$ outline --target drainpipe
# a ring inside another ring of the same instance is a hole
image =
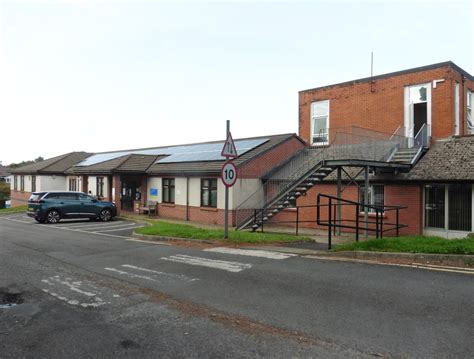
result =
[[[189,221],[189,177],[186,177],[186,221]]]

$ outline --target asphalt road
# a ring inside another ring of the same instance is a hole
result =
[[[277,358],[300,357],[373,357],[474,358],[474,275],[430,271],[411,268],[328,261],[268,252],[237,251],[219,248],[208,250],[138,242],[128,238],[134,222],[62,222],[58,225],[40,225],[19,216],[0,217],[0,358],[138,357],[142,358],[175,357],[266,357]],[[114,224],[123,231],[111,231]]]

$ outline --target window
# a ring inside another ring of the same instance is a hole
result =
[[[472,184],[453,184],[448,186],[448,207],[449,211],[448,220],[448,229],[450,230],[471,231],[472,227]]]
[[[36,177],[37,176],[33,175],[31,177],[31,192],[36,192]]]
[[[97,177],[96,184],[96,195],[99,199],[100,198],[104,197],[104,177]]]
[[[472,232],[472,194],[473,188],[471,184],[451,184],[449,185],[427,185],[425,188],[425,227],[436,228],[446,230],[465,231]]]
[[[175,203],[175,179],[173,178],[163,178],[162,181],[163,201],[165,203]]]
[[[201,182],[201,206],[210,207],[217,207],[217,179],[202,179]]]
[[[329,140],[329,99],[324,101],[319,101],[311,103],[311,115],[312,137],[312,144],[317,145],[324,145],[328,144]]]
[[[375,207],[369,207],[368,210],[369,213],[375,213],[377,208],[382,211],[384,210],[384,185],[373,185],[369,187],[367,204]],[[365,187],[360,187],[359,198],[359,202],[364,203]],[[360,211],[364,211],[364,207],[362,207]]]
[[[20,191],[23,192],[24,190],[24,175],[21,175],[20,178]]]
[[[77,189],[77,179],[75,178],[70,178],[69,181],[69,191],[76,191]]]
[[[425,187],[425,227],[440,228],[445,228],[445,185],[431,185]]]
[[[14,176],[14,187],[13,187],[15,191],[18,189],[18,179],[17,177],[19,176],[15,175]]]
[[[467,94],[467,134],[473,134],[474,136],[474,125],[473,110],[472,110],[474,99],[474,92],[468,91]]]
[[[455,82],[455,100],[454,98],[455,106],[455,135],[459,135],[460,133],[460,86],[459,82]]]

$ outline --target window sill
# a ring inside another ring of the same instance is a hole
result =
[[[175,203],[166,202],[162,202],[161,205],[161,206],[168,207],[175,207]]]
[[[201,210],[206,211],[217,212],[218,210],[217,208],[213,207],[200,207]]]

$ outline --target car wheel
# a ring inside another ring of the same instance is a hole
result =
[[[101,211],[99,215],[99,219],[104,222],[110,221],[112,218],[112,214],[110,209],[105,209]]]
[[[47,222],[52,224],[57,223],[60,221],[61,217],[60,218],[60,213],[56,210],[50,210],[47,215],[47,219],[46,217]]]

